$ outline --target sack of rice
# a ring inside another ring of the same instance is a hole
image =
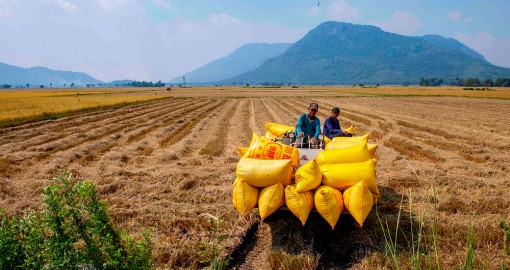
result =
[[[292,166],[296,168],[299,164],[299,153],[298,149],[291,146],[282,144],[277,142],[273,142],[268,139],[264,137],[260,137],[254,141],[248,150],[243,157],[258,159],[276,160],[283,159],[288,159],[292,160]]]
[[[364,162],[332,164],[327,164],[320,166],[322,173],[322,184],[325,185],[331,186],[338,189],[345,189],[354,185],[363,180],[370,191],[375,194],[379,194],[379,192],[376,181],[376,173],[375,168],[377,160],[375,159],[371,159]]]
[[[321,186],[315,190],[314,195],[314,201],[315,207],[321,216],[331,225],[333,230],[344,208],[343,198],[342,194],[339,190],[329,186]]]
[[[237,165],[236,172],[237,178],[255,187],[265,187],[273,185],[279,182],[284,186],[291,184],[291,177],[292,171],[291,160],[265,160],[242,157]]]
[[[322,179],[322,173],[318,164],[316,160],[314,159],[297,169],[295,176],[296,190],[299,192],[303,192],[313,190],[320,186]]]
[[[234,183],[234,186],[232,195],[233,203],[238,212],[243,216],[249,213],[257,204],[259,193],[259,189],[255,187],[251,186],[242,180],[236,179]]]
[[[320,152],[317,156],[317,161],[320,166],[327,164],[350,163],[361,162],[369,160],[371,158],[367,146],[367,142],[363,141],[356,145],[348,147],[329,150]]]
[[[360,181],[355,185],[345,190],[343,194],[345,208],[349,211],[354,219],[363,227],[363,223],[371,210],[373,206],[373,197],[370,191],[366,186],[364,181]]]
[[[294,186],[287,186],[285,189],[285,202],[288,208],[295,216],[299,218],[303,225],[305,225],[307,219],[310,213],[314,206],[313,197],[313,191],[302,192],[302,193],[298,192]]]
[[[258,202],[259,213],[262,221],[267,217],[276,211],[282,206],[284,205],[285,201],[284,197],[285,189],[281,183],[279,183],[263,188],[260,192]]]

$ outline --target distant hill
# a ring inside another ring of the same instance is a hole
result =
[[[472,49],[468,47],[456,40],[452,38],[446,38],[439,35],[425,35],[420,37],[440,47],[445,48],[456,50],[464,53],[465,54],[470,56],[487,62],[487,60],[480,54]]]
[[[441,78],[446,82],[452,81],[456,78],[476,77],[481,79],[503,77],[510,77],[510,69],[496,66],[487,62],[480,55],[456,41],[436,36],[414,37],[405,36],[386,32],[375,26],[335,22],[325,22],[314,29],[279,56],[266,60],[262,65],[254,70],[217,83],[220,84],[255,84],[274,83],[309,84],[313,85],[322,84],[344,85],[357,84],[402,84],[406,83],[415,84],[419,83],[422,77],[434,77]]]
[[[229,55],[211,62],[199,68],[175,78],[171,80],[171,83],[183,83],[183,75],[186,79],[186,83],[194,84],[195,83],[204,83],[222,80],[241,74],[259,67],[266,59],[279,55],[292,45],[289,43],[276,43],[272,44],[262,43],[250,43],[242,46]]]
[[[43,67],[38,67],[24,68],[11,65],[0,62],[0,84],[9,84],[13,87],[20,86],[26,86],[27,83],[32,87],[37,87],[41,85],[49,86],[51,83],[53,87],[61,87],[65,85],[69,86],[74,83],[77,86],[83,86],[89,84],[99,84],[103,82],[81,72],[77,72],[53,70]]]

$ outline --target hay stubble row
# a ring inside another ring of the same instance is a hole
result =
[[[497,227],[501,220],[510,221],[510,160],[508,153],[510,142],[510,107],[507,100],[477,99],[446,97],[368,97],[320,92],[321,96],[281,96],[281,91],[273,97],[270,90],[261,93],[250,93],[243,97],[227,98],[216,93],[208,97],[179,97],[95,112],[78,114],[56,120],[33,123],[0,130],[0,206],[10,213],[40,208],[41,202],[41,187],[49,182],[58,168],[67,168],[78,175],[95,183],[102,197],[108,200],[115,221],[135,234],[149,226],[156,244],[154,253],[158,267],[181,268],[200,268],[199,245],[213,243],[213,223],[199,214],[209,213],[221,219],[222,233],[231,236],[219,243],[231,253],[245,241],[253,241],[247,253],[233,261],[233,266],[243,269],[270,265],[269,252],[283,249],[290,253],[289,238],[273,232],[285,233],[279,226],[289,226],[289,230],[301,232],[301,250],[309,256],[317,257],[321,268],[346,266],[364,268],[370,267],[372,254],[383,249],[383,238],[374,213],[362,230],[356,227],[349,217],[341,219],[335,232],[325,231],[307,234],[307,230],[323,229],[319,218],[311,216],[311,225],[303,226],[288,220],[293,218],[281,213],[259,226],[260,236],[249,240],[242,238],[258,220],[255,214],[245,219],[239,217],[230,202],[231,184],[234,178],[238,155],[235,148],[248,145],[252,129],[260,135],[265,131],[264,122],[271,121],[292,126],[299,114],[305,112],[310,100],[320,103],[319,118],[324,121],[333,105],[342,108],[341,126],[355,125],[359,134],[370,132],[374,134],[371,142],[378,144],[378,182],[383,194],[378,205],[382,217],[394,222],[401,197],[412,198],[415,214],[425,209],[433,185],[437,194],[440,243],[446,266],[454,266],[465,257],[465,250],[457,246],[465,241],[464,231],[470,219],[475,221],[475,230],[478,234],[475,257],[481,261],[486,258],[489,268],[502,264],[502,231]],[[322,239],[322,243],[314,242],[312,238]],[[349,245],[339,250],[339,244]],[[262,252],[250,252],[254,248]],[[342,260],[333,259],[335,254]]]

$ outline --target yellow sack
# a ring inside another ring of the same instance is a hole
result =
[[[363,180],[370,191],[375,194],[379,194],[379,192],[376,181],[376,172],[375,168],[377,161],[376,159],[371,159],[364,162],[332,164],[326,164],[321,167],[323,178],[322,184],[330,186],[340,189],[345,189]]]
[[[327,164],[350,163],[366,161],[370,159],[370,154],[367,147],[367,142],[363,141],[357,145],[352,146],[348,147],[329,150],[320,152],[317,156],[317,161],[320,166]]]
[[[277,184],[263,188],[260,192],[258,203],[259,213],[262,221],[277,210],[284,205],[285,201],[284,197],[285,189],[281,183],[277,183]]]
[[[266,131],[265,135],[264,137],[270,140],[275,140],[273,139],[278,138],[269,131]]]
[[[347,143],[352,142],[360,142],[364,140],[368,140],[370,133],[368,133],[362,136],[344,137],[336,137],[331,140],[334,142],[339,141]]]
[[[253,144],[259,137],[254,130],[253,132],[252,130],[252,136],[249,146],[251,147]]]
[[[303,226],[305,224],[307,219],[310,213],[314,206],[313,197],[313,191],[302,192],[302,193],[298,192],[294,186],[287,186],[285,189],[285,201],[287,206],[292,213],[301,220]]]
[[[291,160],[262,160],[243,157],[237,164],[236,173],[237,178],[244,181],[249,184],[256,187],[266,187],[281,182],[285,187],[291,183],[291,175],[292,171]]]
[[[371,193],[364,183],[364,181],[360,181],[355,185],[345,190],[343,194],[345,207],[351,214],[356,221],[362,226],[364,221],[373,207],[373,197]]]
[[[327,145],[333,140],[330,139],[326,136],[324,136],[325,146],[326,149]]]
[[[234,183],[234,186],[232,195],[233,203],[238,212],[243,216],[247,214],[256,206],[258,199],[259,193],[259,189],[255,187],[251,186],[242,180],[236,179]]]
[[[379,145],[375,144],[367,143],[367,147],[368,151],[370,154],[371,158],[373,158],[375,154],[376,150],[378,146]]]
[[[279,124],[272,122],[266,122],[265,124],[266,130],[270,132],[273,136],[278,137],[278,138],[281,137],[287,132],[295,130],[295,127],[293,126],[288,126]]]
[[[296,190],[299,192],[303,192],[313,190],[320,186],[322,179],[322,173],[318,164],[316,160],[314,159],[297,169],[295,174]]]
[[[329,186],[321,186],[315,190],[314,195],[314,201],[315,207],[321,216],[331,225],[333,230],[341,214],[344,209],[343,196],[339,190]]]
[[[368,142],[368,140],[369,134],[366,134],[366,135],[358,137],[336,137],[332,139],[332,141],[325,146],[325,151],[329,150],[338,149],[355,146],[360,144],[363,142]]]
[[[249,149],[248,147],[238,147],[237,150],[241,157],[243,157]]]
[[[258,159],[274,160],[287,159],[292,160],[292,166],[296,168],[299,164],[299,150],[291,146],[282,144],[281,143],[273,142],[268,139],[264,137],[259,137],[250,147],[243,157]]]
[[[355,127],[352,125],[351,125],[346,129],[343,130],[346,131],[347,133],[351,133],[354,137],[355,136],[354,131]]]

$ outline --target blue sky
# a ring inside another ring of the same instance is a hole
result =
[[[24,67],[43,66],[54,69],[85,72],[103,81],[126,79],[157,81],[167,81],[217,59],[225,56],[244,44],[256,42],[295,42],[321,23],[327,21],[338,21],[376,25],[386,31],[411,36],[434,34],[455,38],[485,56],[488,61],[499,66],[510,67],[510,0],[320,0],[320,6],[317,0],[91,0],[0,0],[0,62]]]

